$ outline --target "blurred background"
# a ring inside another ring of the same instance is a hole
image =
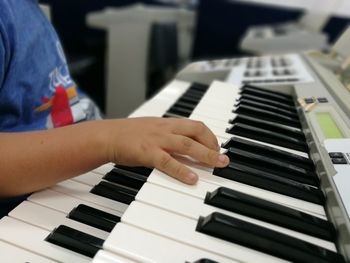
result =
[[[266,36],[265,29],[259,31],[259,26],[270,26],[269,37],[279,37],[283,35],[284,39],[290,46],[281,42],[281,46],[274,46],[272,51],[285,52],[300,52],[311,49],[327,50],[350,23],[350,0],[186,0],[146,0],[142,1],[128,0],[43,0],[39,2],[49,6],[52,23],[58,32],[67,56],[71,73],[79,86],[93,98],[107,117],[124,117],[173,78],[177,71],[192,61],[249,56],[272,52],[257,43]],[[310,31],[310,39],[306,43],[298,43],[298,37],[287,38],[290,32],[294,33],[299,30]]]

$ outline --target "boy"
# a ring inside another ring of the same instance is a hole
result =
[[[40,10],[36,0],[2,0],[0,4],[0,169],[0,198],[18,196],[48,187],[58,182],[78,175],[93,169],[105,163],[110,162],[126,165],[137,165],[154,167],[188,184],[194,184],[198,178],[191,170],[174,159],[171,154],[175,153],[187,155],[211,166],[225,167],[229,161],[227,156],[218,153],[219,146],[216,138],[204,124],[188,120],[178,119],[146,118],[106,120],[99,120],[99,114],[94,104],[79,91],[70,77],[65,58],[59,41],[49,22]]]

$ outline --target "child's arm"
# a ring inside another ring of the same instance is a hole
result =
[[[174,159],[170,154],[175,153],[188,155],[211,166],[218,166],[222,167],[228,164],[228,157],[219,154],[217,140],[207,127],[201,123],[187,120],[154,118],[137,118],[133,119],[126,119],[95,121],[88,122],[45,131],[12,133],[0,133],[0,197],[19,195],[42,189],[58,182],[78,175],[93,169],[105,163],[110,162],[127,165],[137,165],[155,167],[176,178],[188,184],[194,184],[198,178],[191,170]]]

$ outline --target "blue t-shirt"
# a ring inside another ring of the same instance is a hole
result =
[[[20,131],[39,130],[66,125],[71,123],[89,119],[99,118],[99,112],[92,102],[77,89],[70,76],[64,54],[61,45],[55,32],[50,23],[39,7],[36,0],[0,0],[0,132],[9,131]],[[4,215],[23,199],[23,197],[0,200],[0,218]]]
[[[58,37],[47,18],[39,7],[36,0],[1,0],[0,5],[0,131],[8,131],[39,130],[66,125],[74,122],[96,118],[97,109],[76,87],[70,76],[65,57]]]

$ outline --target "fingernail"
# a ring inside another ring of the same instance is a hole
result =
[[[222,154],[220,154],[218,158],[217,165],[220,166],[226,164],[228,161],[228,157],[226,155]]]
[[[198,177],[195,173],[191,172],[187,175],[186,179],[187,183],[195,183],[197,181]]]

